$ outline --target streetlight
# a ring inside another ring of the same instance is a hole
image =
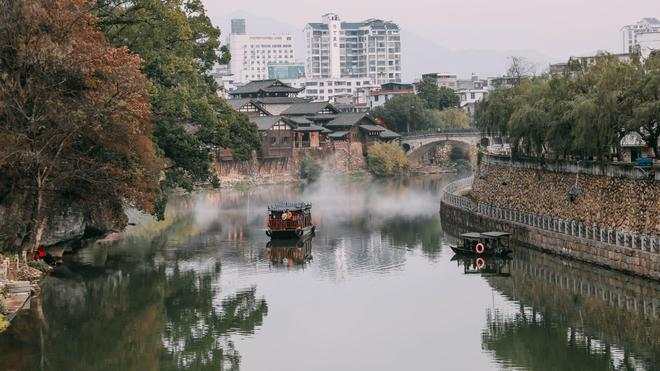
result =
[[[415,105],[413,104],[410,105],[409,118],[407,122],[407,133],[410,133],[410,123],[412,120],[413,112],[415,108]]]

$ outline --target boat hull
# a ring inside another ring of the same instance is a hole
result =
[[[266,234],[273,239],[299,239],[307,237],[312,235],[315,231],[316,226],[312,225],[313,226],[308,226],[303,228],[292,230],[275,230],[267,229]]]

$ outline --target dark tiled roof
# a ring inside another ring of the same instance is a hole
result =
[[[330,103],[326,102],[308,102],[306,103],[297,103],[292,105],[283,112],[281,113],[284,115],[314,115],[319,113],[325,109],[328,108],[334,112],[338,112]]]
[[[333,139],[340,139],[345,137],[349,132],[345,131],[336,131],[329,134],[327,136]]]
[[[286,104],[303,103],[311,101],[309,98],[289,97],[261,97],[257,98],[253,98],[252,100],[263,104]]]
[[[359,127],[364,130],[369,131],[377,131],[379,132],[387,130],[383,127],[378,125],[360,125]]]
[[[226,101],[231,105],[234,110],[237,110],[244,106],[246,103],[250,102],[250,99],[230,99]]]
[[[300,132],[321,132],[325,129],[322,127],[317,125],[311,124],[312,125],[300,126],[293,130]]]
[[[325,126],[332,127],[344,127],[353,126],[360,122],[363,118],[367,118],[371,121],[374,121],[364,113],[345,113],[336,115],[336,117]]]
[[[400,135],[390,130],[386,129],[385,130],[380,132],[379,135],[380,138],[385,139],[395,139],[400,137]]]
[[[299,92],[303,90],[289,86],[276,79],[271,79],[267,80],[262,80],[252,81],[230,92],[230,95],[254,94],[261,92],[286,92],[284,93],[293,92]]]
[[[275,124],[281,120],[282,120],[282,117],[278,116],[262,116],[258,117],[255,117],[249,120],[252,122],[257,126],[259,131],[266,131],[271,129]]]
[[[313,122],[306,118],[301,116],[292,116],[290,117],[285,117],[286,120],[291,122],[297,126],[305,125],[309,125],[313,124]]]

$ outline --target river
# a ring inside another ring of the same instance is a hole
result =
[[[226,190],[173,197],[164,222],[154,222],[144,217],[126,231],[126,238],[112,247],[90,247],[66,258],[65,264],[43,282],[42,296],[14,321],[10,330],[0,336],[0,370],[437,370],[477,370],[500,369],[537,370],[651,370],[660,367],[660,284],[552,256],[517,246],[512,260],[465,261],[453,260],[449,244],[455,241],[453,227],[442,223],[438,214],[440,189],[455,176],[437,176],[386,182],[323,179],[318,185],[302,188],[289,185],[262,187],[248,191]],[[309,243],[269,248],[263,228],[266,204],[279,199],[311,201],[318,232]]]

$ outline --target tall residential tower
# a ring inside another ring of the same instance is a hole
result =
[[[393,22],[376,19],[371,19],[360,22],[342,22],[337,14],[330,13],[323,15],[321,23],[308,23],[305,28],[307,54],[306,59],[306,69],[307,77],[315,79],[362,78],[368,78],[378,85],[391,82],[401,82],[402,75],[401,56],[401,43],[399,26]]]
[[[647,17],[649,18],[644,18],[636,23],[622,27],[621,31],[622,43],[622,53],[629,53],[639,46],[643,49],[650,46],[645,45],[651,40],[657,40],[658,33],[660,33],[660,20],[654,17]]]

